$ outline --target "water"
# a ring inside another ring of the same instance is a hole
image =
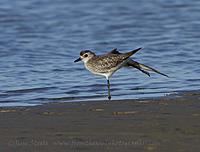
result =
[[[119,1],[95,0],[91,1],[73,0],[22,0],[18,1],[8,0],[0,0],[0,7],[0,98],[0,106],[14,106],[35,105],[50,102],[62,102],[97,99],[106,99],[107,90],[105,78],[93,75],[86,71],[81,63],[77,64],[72,62],[78,57],[80,50],[85,49],[95,50],[96,54],[102,54],[116,47],[120,50],[127,51],[140,47],[144,48],[134,56],[135,60],[153,67],[169,75],[170,79],[153,73],[150,78],[139,71],[134,69],[122,69],[113,75],[111,80],[112,94],[113,99],[130,99],[161,96],[180,91],[187,90],[199,90],[200,70],[200,1],[196,0],[148,0],[131,0]]]

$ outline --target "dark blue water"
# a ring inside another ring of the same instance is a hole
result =
[[[134,69],[122,69],[113,75],[111,81],[113,99],[130,99],[161,96],[185,90],[200,90],[200,0],[127,0],[121,1],[93,0],[89,1],[75,0],[22,0],[18,1],[10,0],[0,0],[0,106],[11,106],[34,105],[49,102],[64,102],[81,100],[102,99],[106,99],[107,91],[106,82],[105,78],[93,75],[86,71],[81,63],[77,64],[72,62],[78,57],[80,49],[89,49],[93,50],[98,54],[102,54],[116,47],[122,51],[127,51],[140,47],[144,48],[134,56],[135,60],[153,67],[169,75],[170,79],[153,73],[150,78],[139,71]]]

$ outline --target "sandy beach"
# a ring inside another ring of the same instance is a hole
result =
[[[118,151],[128,151],[132,152],[151,151],[160,151],[164,152],[173,151],[183,151],[192,152],[200,150],[200,93],[198,92],[187,92],[176,95],[168,96],[160,98],[155,98],[132,100],[108,101],[95,101],[59,103],[53,103],[30,107],[8,107],[0,108],[0,151],[13,151],[17,152],[28,151],[41,151],[45,152],[64,151],[107,151],[111,152]]]

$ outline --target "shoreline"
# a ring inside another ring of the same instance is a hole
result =
[[[107,150],[112,151],[163,151],[165,152],[176,149],[176,151],[195,151],[196,149],[200,149],[199,141],[200,137],[200,91],[190,91],[164,97],[159,97],[147,99],[104,101],[59,102],[47,103],[42,105],[23,107],[0,107],[0,120],[1,124],[0,129],[0,151],[57,151],[58,149],[61,151],[103,151]]]
[[[7,102],[6,104],[8,105],[4,106],[0,106],[0,109],[11,108],[28,107],[44,106],[47,105],[52,104],[69,103],[77,103],[82,102],[86,103],[95,102],[103,102],[103,101],[107,102],[124,101],[132,101],[136,102],[140,101],[149,102],[153,102],[159,99],[172,99],[182,97],[186,95],[186,96],[190,94],[190,96],[194,94],[199,94],[200,92],[200,90],[192,90],[188,91],[178,91],[168,94],[161,96],[150,97],[146,97],[131,99],[128,98],[124,99],[112,99],[109,101],[105,95],[105,99],[91,99],[87,100],[83,99],[77,100],[79,99],[74,100],[73,98],[70,102],[68,98],[66,102],[65,99],[48,99],[53,101],[37,103],[33,103],[29,104],[30,103],[25,103],[22,105],[17,103],[17,105],[13,105],[13,103],[12,102],[9,106]]]

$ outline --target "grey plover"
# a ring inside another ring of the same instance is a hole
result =
[[[77,62],[83,60],[85,68],[94,74],[99,75],[105,76],[107,80],[108,93],[108,97],[109,101],[111,99],[110,88],[110,81],[109,79],[113,74],[115,72],[122,67],[125,66],[133,67],[150,76],[150,73],[146,71],[152,71],[162,75],[168,77],[167,75],[162,73],[155,69],[145,65],[137,62],[129,58],[131,56],[141,49],[142,48],[137,48],[139,49],[136,49],[126,53],[121,53],[116,50],[118,49],[114,49],[108,53],[103,55],[97,55],[93,52],[89,50],[84,50],[80,52],[80,57],[73,62]]]

